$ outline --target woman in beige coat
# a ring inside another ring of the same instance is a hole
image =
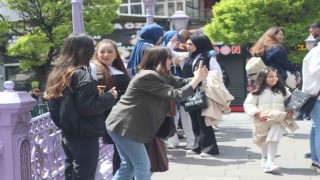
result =
[[[278,166],[274,165],[274,161],[276,154],[279,142],[283,135],[285,128],[285,119],[292,119],[293,112],[285,108],[284,104],[285,100],[289,97],[290,93],[285,87],[284,83],[279,79],[278,72],[273,68],[266,68],[260,72],[255,83],[255,88],[247,97],[244,103],[244,110],[249,116],[253,118],[253,142],[258,145],[261,149],[262,158],[261,162],[261,166],[264,167],[264,172],[268,173],[273,172],[279,170]],[[277,118],[273,117],[276,112],[277,114]]]

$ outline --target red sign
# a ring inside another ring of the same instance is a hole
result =
[[[213,47],[217,54],[221,54],[220,53],[224,55],[227,55],[231,53],[232,54],[241,54],[241,47],[239,46],[230,46],[232,47],[225,45],[223,46],[213,46]]]

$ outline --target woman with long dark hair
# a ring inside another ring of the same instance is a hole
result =
[[[203,67],[201,62],[195,73],[194,79],[184,79],[172,76],[170,73],[171,57],[170,52],[167,48],[160,46],[155,46],[146,50],[141,63],[137,68],[137,74],[130,82],[126,92],[119,101],[113,108],[106,121],[107,130],[117,147],[121,160],[121,166],[112,179],[119,180],[130,179],[134,176],[138,180],[151,180],[150,169],[150,161],[144,143],[147,143],[154,139],[157,132],[165,118],[169,108],[169,104],[172,99],[181,100],[193,94],[195,88],[200,82],[206,78],[208,72],[205,66]]]
[[[99,153],[99,138],[105,135],[105,129],[103,112],[111,108],[116,103],[117,93],[114,88],[100,96],[97,87],[97,82],[91,77],[89,63],[94,53],[94,42],[92,38],[86,35],[81,34],[79,35],[70,35],[65,41],[63,45],[61,54],[58,58],[58,62],[53,69],[48,78],[44,98],[50,101],[59,99],[60,103],[59,115],[60,121],[62,147],[65,153],[65,180],[81,179],[94,180],[96,168],[98,163]]]

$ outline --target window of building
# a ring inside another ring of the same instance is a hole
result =
[[[165,16],[165,9],[164,4],[155,4],[154,7],[154,12],[155,16]]]
[[[191,0],[186,0],[185,2],[186,14],[192,19],[207,19],[212,17],[212,11],[211,13],[212,8],[209,6],[213,5],[214,2],[218,2],[213,0],[212,1],[206,0],[207,1]]]
[[[174,13],[176,8],[175,7],[175,3],[169,2],[168,5],[168,16],[172,16]],[[179,10],[178,8],[177,10]]]
[[[121,6],[119,9],[120,14],[128,14],[129,10],[128,12],[128,6]]]
[[[142,9],[141,5],[132,5],[130,6],[131,12],[131,14],[135,14],[140,15],[142,14]]]
[[[169,17],[173,15],[175,11],[180,10],[185,11],[185,1],[187,0],[157,0],[156,4],[154,6],[154,13],[155,17],[165,17],[165,18]],[[120,15],[146,15],[146,8],[142,0],[122,0],[122,4],[120,6],[119,11],[118,11]]]

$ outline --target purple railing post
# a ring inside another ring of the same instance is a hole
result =
[[[31,114],[30,112],[33,108],[36,102],[27,92],[15,92],[13,89],[15,84],[11,81],[6,81],[4,84],[5,91],[0,93],[0,173],[1,179],[20,180],[31,180],[31,158],[30,153],[29,126],[29,122],[31,118]]]
[[[154,14],[153,8],[155,4],[158,1],[156,0],[143,0],[144,3],[146,7],[146,21],[147,25],[153,24],[153,20]]]
[[[72,12],[73,28],[73,34],[79,34],[84,33],[84,26],[83,17],[82,4],[82,0],[71,0],[72,6]]]

